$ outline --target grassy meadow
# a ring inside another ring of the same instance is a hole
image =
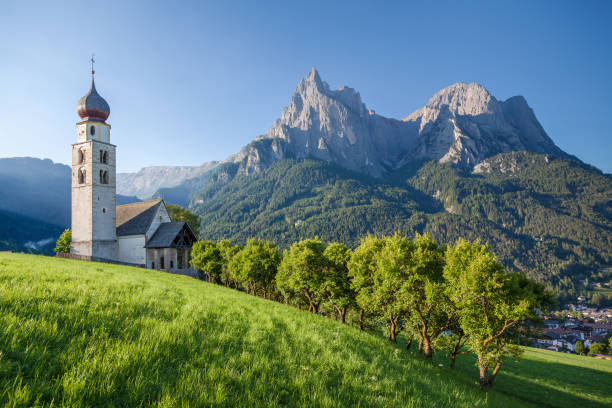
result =
[[[0,407],[55,406],[85,407],[140,406],[171,407],[220,406],[234,407],[275,406],[341,407],[597,407],[612,406],[612,362],[527,348],[522,363],[506,363],[492,390],[484,394],[477,385],[477,370],[471,355],[459,358],[456,372],[449,371],[445,358],[437,355],[431,363],[378,335],[363,332],[330,319],[186,277],[142,269],[21,254],[0,253]]]

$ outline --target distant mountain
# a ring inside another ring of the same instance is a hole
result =
[[[141,199],[149,199],[161,189],[176,187],[186,180],[199,177],[209,172],[217,166],[219,162],[207,162],[200,166],[155,166],[143,168],[136,173],[117,173],[117,193],[128,196],[135,196]]]
[[[57,240],[64,228],[51,224],[47,223],[20,215],[3,211],[0,210],[0,251],[7,250],[21,252],[43,253],[48,255],[52,254]]]
[[[392,234],[397,230],[411,236],[416,232],[427,232],[440,242],[451,243],[461,237],[488,242],[496,254],[510,269],[522,271],[534,278],[548,283],[563,293],[574,293],[579,280],[586,278],[598,280],[599,266],[612,264],[612,177],[574,160],[524,152],[500,154],[487,159],[472,173],[462,171],[448,163],[430,161],[408,165],[382,179],[347,170],[335,164],[313,159],[285,159],[256,174],[246,175],[238,173],[238,164],[227,164],[220,167],[203,190],[194,196],[192,210],[201,216],[203,237],[214,239],[228,238],[240,242],[252,237],[269,238],[285,248],[296,240],[317,236],[328,241],[339,241],[355,247],[366,234]]]
[[[35,244],[25,247],[35,252],[49,252],[48,245],[40,245],[41,241],[48,240],[51,234],[55,234],[54,241],[63,229],[70,227],[71,220],[71,170],[69,166],[63,164],[55,163],[48,159],[42,159],[27,157],[17,157],[15,158],[0,158],[0,215],[0,241],[5,242],[5,247],[11,242],[23,249],[23,244],[30,242]],[[139,201],[136,197],[117,195],[117,205]],[[55,240],[50,248],[54,247]]]
[[[390,234],[398,230],[410,235],[416,232],[427,232],[440,241],[448,244],[461,237],[489,242],[495,252],[508,267],[548,283],[567,295],[576,292],[579,279],[609,279],[598,274],[599,267],[612,263],[612,177],[582,162],[558,148],[546,133],[523,97],[517,96],[500,102],[479,84],[457,83],[440,91],[422,108],[400,120],[381,117],[365,107],[358,92],[346,86],[332,91],[314,69],[298,86],[289,104],[268,131],[219,164],[197,183],[189,179],[165,192],[187,204],[202,217],[202,236],[215,239],[228,238],[241,242],[252,236],[274,240],[283,247],[301,238],[317,236],[329,241],[342,241],[354,247],[365,233]]]
[[[29,157],[0,158],[0,210],[10,212],[55,225],[66,227],[70,224],[70,186],[71,180],[70,167],[59,163],[54,163],[48,159],[43,160]]]
[[[425,107],[400,120],[383,117],[366,108],[358,92],[346,86],[334,91],[320,77],[315,69],[300,82],[291,99],[289,106],[283,109],[282,115],[263,136],[259,137],[225,162],[241,163],[241,173],[250,174],[260,171],[285,158],[315,158],[334,163],[351,170],[377,177],[383,177],[412,162],[427,160],[452,163],[459,168],[468,170],[486,158],[503,152],[524,151],[548,154],[555,157],[571,157],[553,143],[544,130],[523,97],[517,96],[500,103],[482,85],[458,83],[442,90],[432,97]]]

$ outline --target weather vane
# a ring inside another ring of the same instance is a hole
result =
[[[94,62],[95,64],[94,55],[96,54],[92,53],[91,56],[91,70],[92,76],[93,76],[95,72],[94,69]]]

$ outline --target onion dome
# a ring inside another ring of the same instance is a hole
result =
[[[110,113],[110,108],[107,102],[97,93],[94,80],[92,74],[92,79],[91,88],[87,94],[81,98],[77,104],[77,112],[81,119],[85,121],[91,120],[92,121],[100,121],[104,122],[108,117]]]

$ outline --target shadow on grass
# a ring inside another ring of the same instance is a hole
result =
[[[540,407],[559,408],[587,407],[602,408],[611,406],[612,398],[609,391],[612,387],[612,375],[604,371],[557,362],[532,360],[528,355],[524,355],[521,361],[517,362],[510,359],[506,359],[500,373],[495,381],[494,390],[522,401],[534,404]],[[462,380],[477,387],[478,373],[475,356],[470,354],[458,357],[455,371]],[[431,364],[443,364],[446,370],[450,370],[448,366],[449,362],[441,353],[437,353]],[[417,352],[415,346],[409,351],[418,358],[425,359]]]

